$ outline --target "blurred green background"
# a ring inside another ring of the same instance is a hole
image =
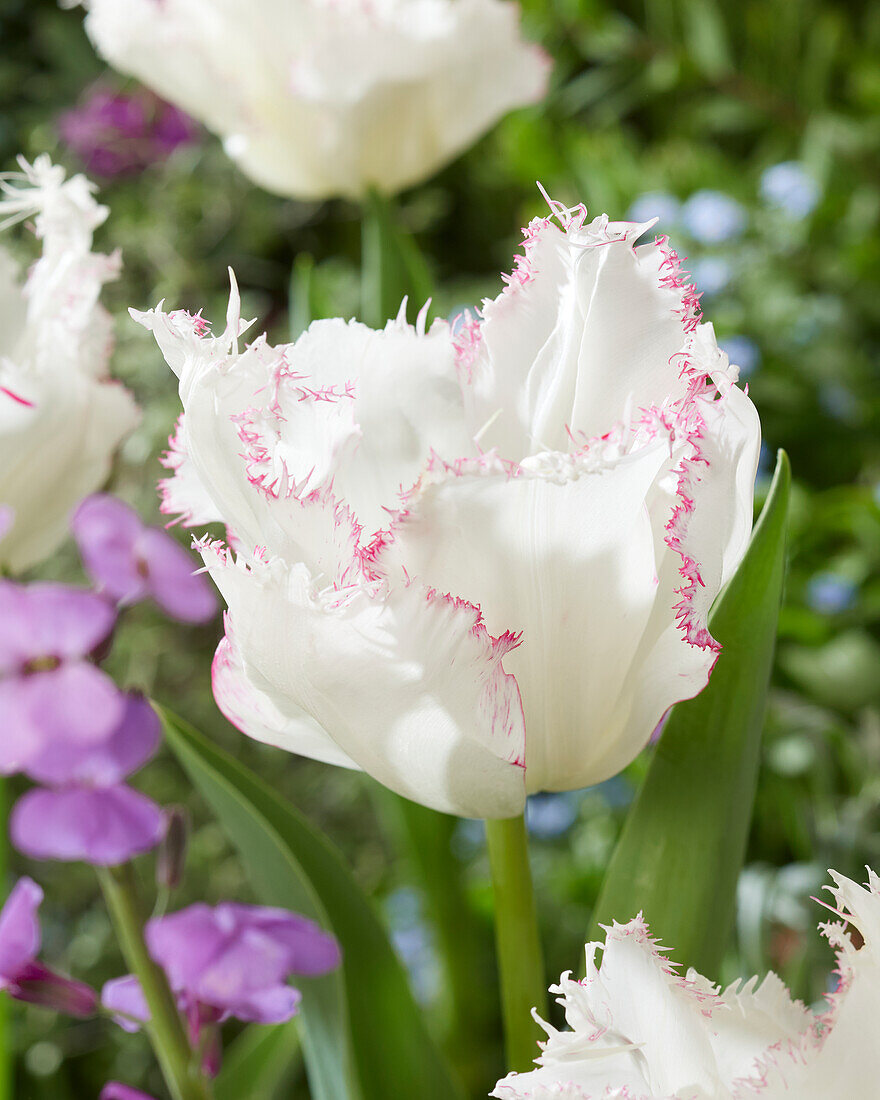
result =
[[[516,113],[437,177],[400,198],[400,216],[429,257],[436,283],[435,313],[449,316],[499,290],[499,272],[510,269],[520,227],[544,208],[535,180],[555,198],[615,217],[657,215],[691,269],[720,340],[743,369],[763,421],[766,455],[787,448],[796,478],[790,564],[754,823],[740,889],[737,934],[719,980],[775,968],[807,1002],[819,999],[827,987],[832,955],[814,929],[822,913],[812,901],[830,866],[858,879],[866,862],[880,868],[880,390],[880,7],[860,0],[527,0],[525,33],[545,46],[556,62],[549,96],[542,105]],[[124,275],[104,296],[119,320],[115,369],[144,407],[143,424],[123,447],[112,488],[157,522],[158,460],[178,410],[177,386],[147,334],[128,321],[124,308],[167,302],[223,318],[230,263],[244,291],[244,312],[280,342],[288,337],[290,272],[297,255],[314,259],[309,308],[314,315],[354,315],[358,306],[359,211],[344,203],[305,204],[282,200],[257,190],[226,160],[216,140],[202,133],[200,140],[138,174],[101,184],[112,217],[99,232],[98,247],[123,249]],[[343,848],[362,883],[382,909],[438,1033],[449,1032],[434,941],[415,876],[367,779],[248,743],[220,717],[211,699],[208,667],[221,624],[195,630],[172,626],[147,607],[128,612],[110,663],[121,682],[149,690],[272,780]],[[99,81],[113,89],[131,86],[103,68],[83,33],[81,11],[61,11],[53,0],[0,0],[0,170],[45,150],[72,170],[82,167],[58,138],[57,120]],[[533,798],[530,810],[534,866],[550,975],[576,966],[602,873],[647,758],[645,754],[622,775],[594,790]],[[74,1023],[15,1005],[18,1092],[28,1100],[93,1097],[110,1076],[164,1095],[145,1042],[97,1022]],[[88,867],[44,864],[25,868],[45,886],[46,957],[95,984],[122,968]],[[138,779],[160,801],[187,803],[194,823],[187,878],[178,901],[250,898],[245,869],[167,754]],[[474,998],[494,1004],[488,868],[480,823],[461,821],[450,836],[480,932],[484,970],[474,974]],[[487,1092],[503,1068],[500,1049],[487,1040],[483,1054]],[[81,579],[70,547],[42,574]],[[29,235],[13,230],[2,242],[25,261],[35,254]],[[295,1059],[279,1095],[307,1096]]]

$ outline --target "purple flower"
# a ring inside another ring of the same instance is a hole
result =
[[[194,142],[199,130],[191,117],[143,88],[132,93],[116,92],[102,87],[92,90],[77,106],[58,117],[58,128],[61,139],[82,161],[86,169],[93,175],[111,178],[139,173],[154,163],[164,160],[180,146]]]
[[[121,1083],[115,1082],[108,1082],[104,1087],[100,1093],[99,1100],[155,1100],[142,1091]]]
[[[42,889],[26,876],[17,882],[0,912],[0,988],[19,1000],[41,1005],[69,1015],[84,1017],[94,1014],[97,1006],[97,995],[89,986],[54,973],[36,960],[41,944],[41,935],[36,913],[44,895]]]
[[[216,597],[205,575],[194,573],[194,558],[165,531],[145,525],[135,511],[118,499],[106,494],[96,494],[86,499],[79,507],[72,521],[72,530],[86,569],[100,587],[120,604],[131,604],[151,596],[168,615],[185,622],[204,622],[216,613]]]
[[[110,736],[124,713],[124,698],[108,676],[89,662],[88,656],[109,636],[115,621],[115,610],[95,594],[54,583],[38,583],[27,586],[0,580],[0,713],[3,717],[3,736],[0,740],[0,773],[10,774],[26,766],[47,745],[63,741],[94,744]]]
[[[290,1019],[296,1012],[302,995],[286,981],[293,974],[316,977],[337,967],[341,958],[336,940],[308,919],[284,910],[224,902],[214,908],[199,902],[176,913],[148,921],[145,938],[152,957],[163,967],[188,1023],[193,1047],[203,1041],[203,1031],[232,1016],[248,1022],[277,1023]],[[137,979],[130,976],[107,983],[102,992],[102,1002],[110,1011],[124,1014],[117,1020],[122,1026],[133,1030],[131,1018],[146,1022],[150,1016]],[[216,1071],[216,1051],[211,1051],[211,1068]]]
[[[89,747],[62,740],[50,744],[23,769],[34,780],[48,785],[50,789],[37,788],[24,795],[14,806],[10,819],[10,834],[13,844],[21,851],[35,859],[81,860],[98,865],[116,865],[154,847],[163,835],[165,820],[162,810],[148,798],[125,785],[123,780],[154,754],[160,739],[160,722],[148,702],[139,695],[129,695],[121,722],[107,741]]]
[[[225,902],[215,907],[198,903],[176,913],[149,921],[146,927],[146,939],[151,955],[166,971],[172,988],[185,999],[190,1010],[197,1007],[223,1020],[230,1015],[242,1020],[267,1023],[282,1022],[294,1016],[301,994],[285,982],[291,974],[314,976],[326,973],[339,965],[340,955],[336,940],[304,917],[283,910]]]

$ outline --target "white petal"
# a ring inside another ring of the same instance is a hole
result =
[[[256,0],[246,11],[230,0],[127,0],[88,0],[87,30],[106,60],[188,111],[223,138],[227,151],[254,180],[275,191],[299,197],[362,196],[371,185],[389,194],[427,177],[475,140],[506,111],[539,98],[546,84],[548,58],[520,38],[516,5],[496,0],[414,0],[403,3],[302,3]]]
[[[493,301],[484,303],[482,325],[460,342],[465,399],[475,428],[497,417],[480,441],[487,450],[495,446],[505,457],[517,460],[537,450],[569,450],[568,429],[587,439],[600,435],[633,418],[639,410],[683,398],[688,385],[681,375],[696,322],[696,301],[676,265],[676,258],[661,244],[634,248],[632,243],[643,226],[610,222],[603,216],[582,227],[583,216],[563,219],[568,228],[560,229],[550,218],[535,219],[525,231],[526,246],[506,289]]]
[[[223,517],[209,495],[188,452],[185,414],[181,414],[175,427],[175,431],[169,438],[169,448],[160,459],[163,466],[171,472],[171,476],[160,480],[158,486],[161,499],[160,512],[174,517],[188,527],[223,521]]]
[[[7,377],[10,390],[31,403],[27,404],[0,391],[0,502],[13,508],[14,523],[0,546],[0,564],[17,573],[48,557],[66,537],[70,516],[77,504],[86,496],[102,487],[110,471],[112,456],[121,439],[138,423],[139,413],[129,393],[117,383],[98,381],[72,373],[53,378]]]
[[[289,715],[291,703],[311,716],[353,762],[398,793],[441,811],[470,816],[510,816],[522,811],[524,798],[521,758],[523,745],[522,716],[515,682],[500,666],[509,641],[489,639],[474,609],[424,592],[417,584],[386,593],[379,585],[372,593],[363,586],[317,593],[304,566],[288,568],[281,562],[233,564],[206,547],[204,557],[229,607],[230,619],[248,680]]]
[[[229,335],[210,337],[206,324],[185,314],[154,311],[134,316],[153,331],[170,365],[180,376],[186,424],[168,460],[177,463],[174,480],[166,485],[167,509],[206,517],[220,514],[246,546],[265,545],[275,554],[286,553],[284,509],[273,503],[292,494],[300,498],[333,487],[368,533],[385,527],[403,489],[409,488],[433,449],[454,454],[473,446],[465,431],[452,342],[446,323],[436,323],[428,333],[398,318],[381,331],[338,320],[316,321],[294,345],[270,346],[262,336],[239,354]]]
[[[715,658],[714,651],[690,645],[675,626],[676,571],[661,585],[657,570],[657,553],[668,553],[663,537],[670,510],[653,517],[650,508],[675,465],[667,440],[660,438],[639,451],[591,469],[589,459],[575,460],[557,477],[520,469],[512,475],[483,461],[426,480],[393,527],[394,538],[379,557],[379,568],[400,568],[441,591],[452,591],[480,606],[490,633],[522,632],[522,645],[508,656],[506,667],[518,680],[526,716],[527,789],[570,789],[598,782],[622,768],[643,746],[669,705],[703,687]]]
[[[269,694],[256,688],[248,678],[243,660],[227,622],[227,633],[218,646],[212,666],[212,684],[215,700],[227,719],[244,733],[258,741],[323,762],[350,768],[359,768],[308,714],[292,705],[288,698]]]
[[[333,482],[335,492],[350,506],[366,532],[375,532],[389,523],[388,510],[397,508],[401,491],[411,488],[432,450],[444,455],[456,455],[474,449],[463,420],[461,395],[455,368],[454,346],[447,323],[437,321],[427,333],[399,318],[377,332],[363,325],[335,320],[315,322],[298,340],[290,356],[291,369],[312,379],[309,385],[351,395],[352,414],[360,436],[357,449],[347,453],[337,465]]]

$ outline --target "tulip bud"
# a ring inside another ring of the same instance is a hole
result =
[[[185,864],[189,827],[188,815],[183,807],[176,806],[168,810],[166,830],[158,850],[156,868],[156,881],[159,886],[170,891],[176,889],[182,881]]]

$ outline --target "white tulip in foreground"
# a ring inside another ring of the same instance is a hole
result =
[[[371,186],[390,194],[426,178],[474,142],[508,111],[542,97],[549,64],[541,51],[520,39],[518,6],[510,0],[254,0],[83,0],[88,10],[86,27],[99,52],[116,68],[135,77],[200,120],[225,140],[227,152],[252,179],[272,191],[297,197],[360,196]]]
[[[634,759],[669,706],[703,689],[719,651],[705,624],[712,600],[741,559],[749,537],[759,438],[758,416],[700,313],[697,300],[665,242],[633,247],[645,227],[560,211],[527,227],[525,252],[504,290],[456,339],[445,322],[411,327],[400,317],[380,332],[340,320],[315,321],[294,345],[271,347],[263,336],[244,347],[235,293],[224,333],[212,337],[201,317],[157,311],[136,315],[155,335],[179,381],[184,413],[170,453],[165,509],[194,524],[220,518],[230,527],[232,550],[205,542],[203,556],[228,605],[227,634],[216,655],[214,689],[220,707],[245,733],[294,752],[366,771],[397,792],[434,808],[469,816],[505,817],[522,811],[526,792],[575,788],[608,778]]]
[[[119,257],[91,252],[92,233],[107,217],[107,208],[96,204],[92,186],[81,174],[66,181],[64,171],[42,155],[31,166],[22,160],[22,174],[8,174],[0,183],[0,223],[33,217],[36,235],[42,241],[42,256],[31,269],[22,287],[10,257],[0,250],[0,507],[6,508],[10,526],[0,545],[0,568],[18,572],[48,557],[65,537],[71,512],[82,499],[99,488],[107,477],[114,449],[138,420],[138,411],[129,393],[107,375],[112,342],[111,319],[99,302],[100,287],[118,273]]]
[[[586,977],[578,982],[566,973],[552,990],[565,1010],[569,1031],[560,1031],[540,1020],[548,1034],[536,1070],[503,1078],[491,1095],[502,1100],[794,1100],[873,1100],[878,1095],[876,1056],[880,1008],[880,880],[871,870],[866,888],[833,872],[833,910],[843,919],[819,926],[837,952],[836,989],[818,1014],[791,998],[783,982],[771,971],[759,985],[756,978],[721,990],[693,969],[681,976],[659,947],[641,918],[607,929],[605,943],[588,943]],[[858,931],[857,948],[848,930]]]

